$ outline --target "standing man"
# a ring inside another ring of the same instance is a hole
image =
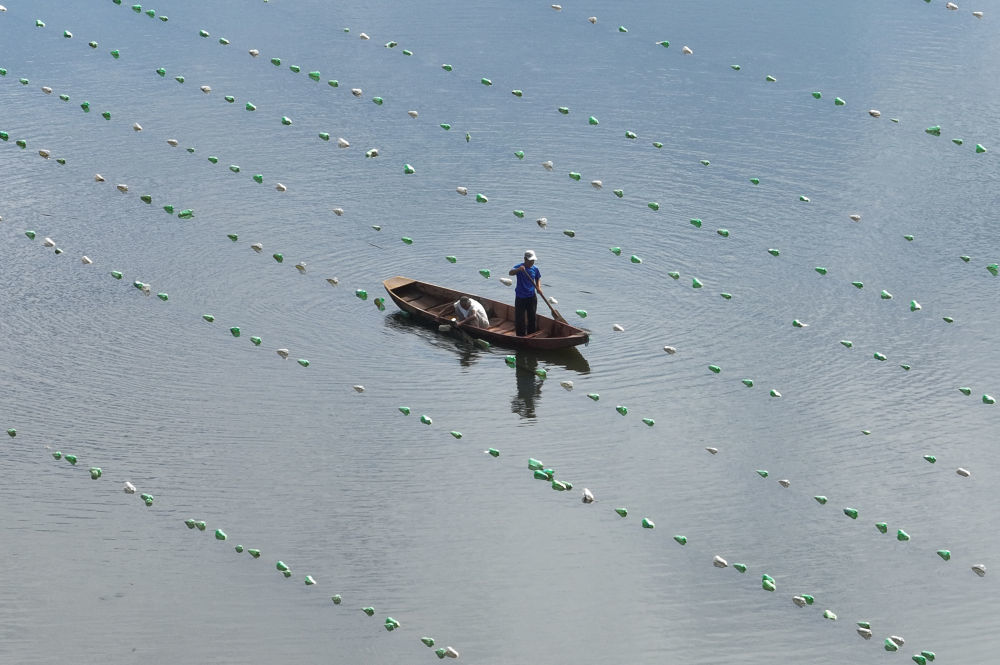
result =
[[[534,265],[537,259],[533,250],[526,250],[524,254],[524,261],[512,268],[509,272],[509,276],[516,276],[515,301],[515,327],[517,336],[524,336],[536,332],[536,314],[537,304],[536,289],[540,294],[541,290],[539,283],[540,277],[540,270]]]

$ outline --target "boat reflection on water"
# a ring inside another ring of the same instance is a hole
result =
[[[459,363],[464,367],[468,367],[478,361],[483,351],[473,343],[456,331],[442,332],[431,326],[412,317],[407,312],[397,311],[386,316],[384,320],[386,328],[405,332],[411,335],[416,335],[424,340],[431,346],[458,354]]]
[[[481,348],[470,338],[457,331],[442,332],[413,319],[404,312],[395,312],[385,318],[386,326],[395,329],[404,329],[408,332],[417,334],[427,340],[429,344],[455,353],[459,363],[464,369],[470,367],[485,357],[493,357],[497,354],[513,355],[515,359],[514,370],[517,391],[511,401],[511,411],[526,419],[535,419],[536,408],[545,380],[538,375],[538,370],[558,367],[583,375],[590,374],[589,363],[577,347],[548,351],[523,349],[514,351],[493,347],[489,349]]]
[[[559,366],[582,375],[588,374],[590,370],[589,364],[584,356],[575,348],[546,352],[530,350],[518,350],[514,355],[516,360],[514,369],[516,384],[516,393],[511,401],[511,411],[526,419],[534,419],[537,402],[541,397],[542,388],[546,380],[538,376],[539,366]]]

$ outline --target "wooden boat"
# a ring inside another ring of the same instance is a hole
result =
[[[482,303],[490,320],[490,327],[485,329],[466,324],[460,328],[470,336],[483,339],[493,344],[510,347],[545,350],[571,347],[588,342],[587,331],[542,315],[539,311],[536,315],[537,332],[524,336],[516,336],[515,331],[513,305],[396,275],[382,282],[390,296],[399,308],[422,320],[439,325],[451,323],[451,319],[457,316],[453,304],[464,294]]]

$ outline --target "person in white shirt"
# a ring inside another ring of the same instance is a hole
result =
[[[489,327],[489,319],[483,306],[477,301],[468,297],[463,295],[460,300],[454,303],[455,311],[459,318],[455,325],[461,325],[468,323],[484,329]]]

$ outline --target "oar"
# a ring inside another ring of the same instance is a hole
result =
[[[536,288],[551,311],[555,320],[562,323],[569,325],[565,318],[552,306],[547,297],[545,297],[539,285],[536,282]]]

